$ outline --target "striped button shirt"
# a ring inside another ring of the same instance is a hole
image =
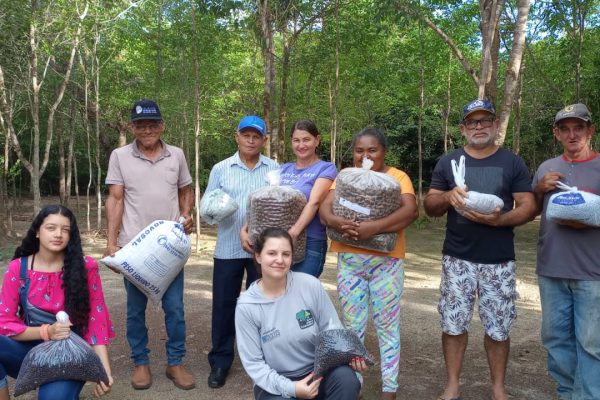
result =
[[[237,151],[234,155],[214,165],[211,171],[205,193],[220,188],[235,200],[239,207],[235,213],[221,221],[218,228],[216,245],[214,254],[214,258],[225,259],[250,258],[252,255],[243,250],[239,235],[240,230],[246,221],[247,201],[250,193],[268,184],[267,175],[269,171],[278,169],[278,164],[270,158],[260,155],[259,161],[251,171],[241,160]]]

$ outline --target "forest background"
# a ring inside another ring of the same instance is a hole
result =
[[[11,235],[14,216],[23,196],[33,199],[32,215],[40,207],[42,196],[58,196],[63,204],[87,204],[87,230],[102,227],[102,197],[106,192],[104,181],[110,151],[132,140],[127,128],[131,104],[142,97],[157,100],[166,122],[165,141],[183,147],[192,172],[197,200],[201,197],[212,165],[235,152],[234,132],[240,117],[249,114],[263,115],[271,137],[265,153],[280,162],[291,161],[289,126],[300,117],[315,120],[322,134],[321,156],[344,168],[352,161],[348,146],[353,133],[368,125],[383,128],[390,141],[387,162],[408,172],[421,196],[427,188],[433,167],[442,154],[462,144],[458,125],[463,105],[474,98],[490,98],[496,105],[501,122],[499,143],[522,156],[533,174],[539,163],[562,152],[550,133],[554,115],[564,104],[586,102],[594,115],[600,115],[600,0],[311,0],[29,0],[0,0],[0,229]]]

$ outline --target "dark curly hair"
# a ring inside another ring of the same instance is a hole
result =
[[[26,235],[23,239],[20,246],[15,250],[14,258],[26,257],[39,252],[39,240],[36,235],[47,216],[56,214],[61,215],[69,219],[70,225],[70,239],[64,251],[64,261],[62,278],[65,302],[64,301],[65,310],[68,314],[71,322],[79,333],[83,333],[87,330],[90,307],[87,273],[81,242],[80,234],[75,217],[71,210],[61,205],[50,205],[43,208],[34,219]]]

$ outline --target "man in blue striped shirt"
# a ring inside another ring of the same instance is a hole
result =
[[[229,370],[233,362],[235,330],[234,321],[236,302],[240,294],[244,274],[246,270],[246,288],[259,276],[251,255],[243,249],[240,237],[240,231],[245,223],[248,195],[255,190],[268,184],[267,173],[278,168],[278,163],[262,155],[261,151],[267,139],[264,120],[256,116],[246,116],[240,122],[234,136],[239,150],[232,156],[218,163],[212,168],[205,193],[219,188],[234,199],[240,207],[235,213],[221,221],[218,228],[216,246],[214,254],[212,318],[212,348],[208,356],[211,372],[208,378],[208,387],[219,388],[224,385]]]

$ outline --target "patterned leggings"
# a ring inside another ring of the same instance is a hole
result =
[[[369,314],[369,304],[372,308],[374,324],[378,338],[380,351],[383,392],[395,392],[398,387],[398,378],[400,355],[400,302],[403,290],[404,278],[403,260],[397,258],[349,253],[338,253],[338,292],[345,326],[355,331],[363,342]]]

